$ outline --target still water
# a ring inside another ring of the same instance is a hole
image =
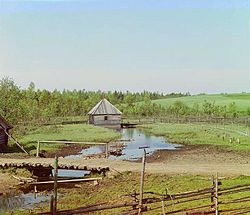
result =
[[[52,194],[50,193],[38,193],[36,194],[31,192],[29,193],[21,193],[15,190],[12,191],[7,193],[0,196],[0,214],[5,211],[12,211],[18,209],[30,209],[36,207],[34,206],[39,206],[43,203],[47,203],[50,199]]]
[[[149,156],[150,155],[151,155],[158,150],[175,150],[182,146],[178,144],[172,144],[167,142],[164,137],[159,137],[149,134],[142,130],[137,128],[130,128],[128,129],[122,129],[119,131],[122,135],[122,140],[124,140],[122,143],[122,147],[120,147],[119,156],[110,155],[108,159],[119,159],[130,160],[137,159],[141,158],[143,151],[139,148],[142,147],[147,147],[146,150]],[[94,154],[105,153],[105,146],[100,146],[96,145],[98,146],[93,146],[86,149],[84,149],[79,153],[80,154],[67,156],[67,158],[79,158],[83,156]],[[112,146],[110,147],[111,151],[112,151]]]

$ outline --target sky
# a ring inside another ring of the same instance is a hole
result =
[[[35,83],[37,88],[50,90],[57,89],[69,89],[138,91],[148,90],[167,93],[174,92],[206,93],[239,92],[250,92],[250,0],[124,0],[106,0],[40,1],[36,0],[30,1],[21,0],[17,1],[0,0],[0,78],[7,77],[13,78],[18,85],[24,88],[28,86],[31,81]]]

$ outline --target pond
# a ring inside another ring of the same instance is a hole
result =
[[[15,190],[14,189],[9,192],[5,194],[0,195],[0,214],[5,211],[14,211],[20,209],[30,209],[39,207],[46,203],[47,205],[50,201],[52,194],[53,196],[52,188],[53,190],[53,185],[48,186],[44,185],[45,186],[39,186],[39,192],[37,193],[34,192],[34,187],[31,185],[25,185],[27,186],[22,186]],[[90,171],[74,170],[63,170],[59,169],[58,171],[58,175],[59,179],[62,178],[82,178],[82,177],[90,174]],[[54,173],[54,171],[53,170],[52,173],[52,177]],[[67,187],[70,188],[70,186]]]
[[[143,151],[139,148],[143,147],[147,147],[146,150],[149,156],[158,150],[176,150],[182,146],[177,144],[168,143],[164,137],[159,137],[149,134],[142,129],[134,128],[129,128],[127,129],[122,129],[119,131],[122,135],[122,141],[119,143],[113,144],[110,146],[111,154],[108,159],[120,159],[129,160],[138,159],[142,157]],[[81,158],[79,157],[95,154],[105,153],[105,146],[100,146],[96,145],[83,150],[76,155],[67,156],[67,158]],[[112,150],[114,151],[117,153],[112,153]]]
[[[36,206],[41,206],[41,204],[49,202],[52,194],[51,192],[47,192],[35,193],[34,192],[24,193],[17,190],[11,190],[13,191],[7,193],[0,196],[0,214],[5,211],[13,211],[19,209],[31,209],[35,207]]]

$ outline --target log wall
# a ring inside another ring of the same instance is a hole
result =
[[[90,124],[99,125],[120,125],[121,123],[121,115],[92,115],[94,116],[90,116]]]

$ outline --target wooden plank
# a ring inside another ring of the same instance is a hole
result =
[[[108,143],[100,142],[86,142],[70,141],[64,141],[52,140],[46,141],[48,140],[41,140],[40,143],[57,143],[72,144],[79,144],[94,145],[105,145]]]
[[[96,178],[90,178],[78,179],[62,180],[58,180],[57,183],[73,183],[84,182],[95,181],[102,180],[102,178],[100,177]],[[50,184],[54,184],[54,179],[53,181],[49,181],[35,182],[31,183],[31,185],[37,185]]]

